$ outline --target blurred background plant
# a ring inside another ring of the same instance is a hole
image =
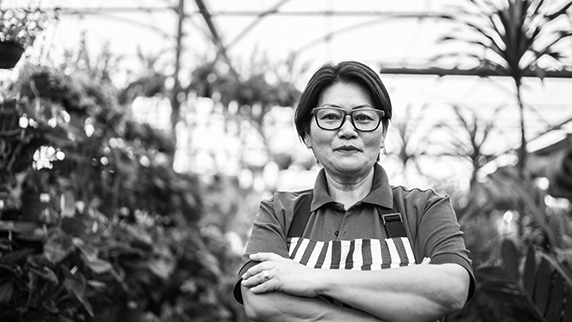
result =
[[[235,320],[238,311],[229,304],[232,265],[225,266],[238,258],[231,250],[223,234],[198,223],[204,212],[202,184],[195,175],[176,173],[167,161],[174,152],[174,146],[168,135],[146,124],[139,123],[115,100],[118,92],[102,77],[96,78],[76,68],[80,60],[64,66],[25,65],[6,91],[7,95],[2,103],[2,153],[1,166],[3,199],[0,268],[0,321],[77,321],[98,319],[124,321],[128,316],[139,322],[144,311],[158,319],[165,314],[170,322],[174,317],[196,320]],[[29,191],[36,199],[24,200]],[[35,202],[40,207],[29,207]],[[227,267],[223,274],[220,267]]]

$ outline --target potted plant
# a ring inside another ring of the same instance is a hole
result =
[[[36,38],[43,29],[48,19],[48,14],[40,8],[27,8],[23,9],[0,9],[0,68],[7,69],[14,67],[21,57],[24,51],[27,47],[32,46]]]

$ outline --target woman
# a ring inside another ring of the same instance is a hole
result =
[[[278,192],[269,200],[262,201],[254,223],[235,290],[236,299],[244,303],[247,316],[254,321],[431,321],[461,309],[474,292],[474,279],[471,265],[456,218],[447,196],[439,196],[432,191],[390,186],[386,173],[378,163],[392,113],[389,96],[378,75],[363,63],[349,61],[336,64],[325,64],[313,75],[301,96],[294,120],[298,134],[322,167],[313,189],[297,192]]]

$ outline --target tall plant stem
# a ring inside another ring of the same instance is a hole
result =
[[[516,96],[518,103],[520,122],[520,130],[521,142],[520,147],[518,151],[518,168],[521,175],[523,174],[525,167],[526,160],[527,154],[526,144],[527,142],[526,138],[526,134],[524,114],[524,105],[522,100],[521,83],[519,80],[515,80],[516,90]]]
[[[175,60],[174,72],[173,74],[174,84],[170,94],[171,112],[171,117],[172,137],[175,143],[175,147],[177,146],[176,127],[180,119],[180,108],[179,93],[181,90],[180,76],[183,30],[183,24],[185,17],[185,13],[184,0],[180,0],[177,9],[178,18],[177,29]],[[172,165],[174,161],[174,155],[170,156],[170,164]]]

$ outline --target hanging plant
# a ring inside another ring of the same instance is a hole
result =
[[[36,38],[43,30],[45,25],[49,18],[46,12],[39,8],[27,8],[25,9],[0,9],[0,68],[7,69],[14,67],[21,57],[24,51],[27,47],[32,46]]]

